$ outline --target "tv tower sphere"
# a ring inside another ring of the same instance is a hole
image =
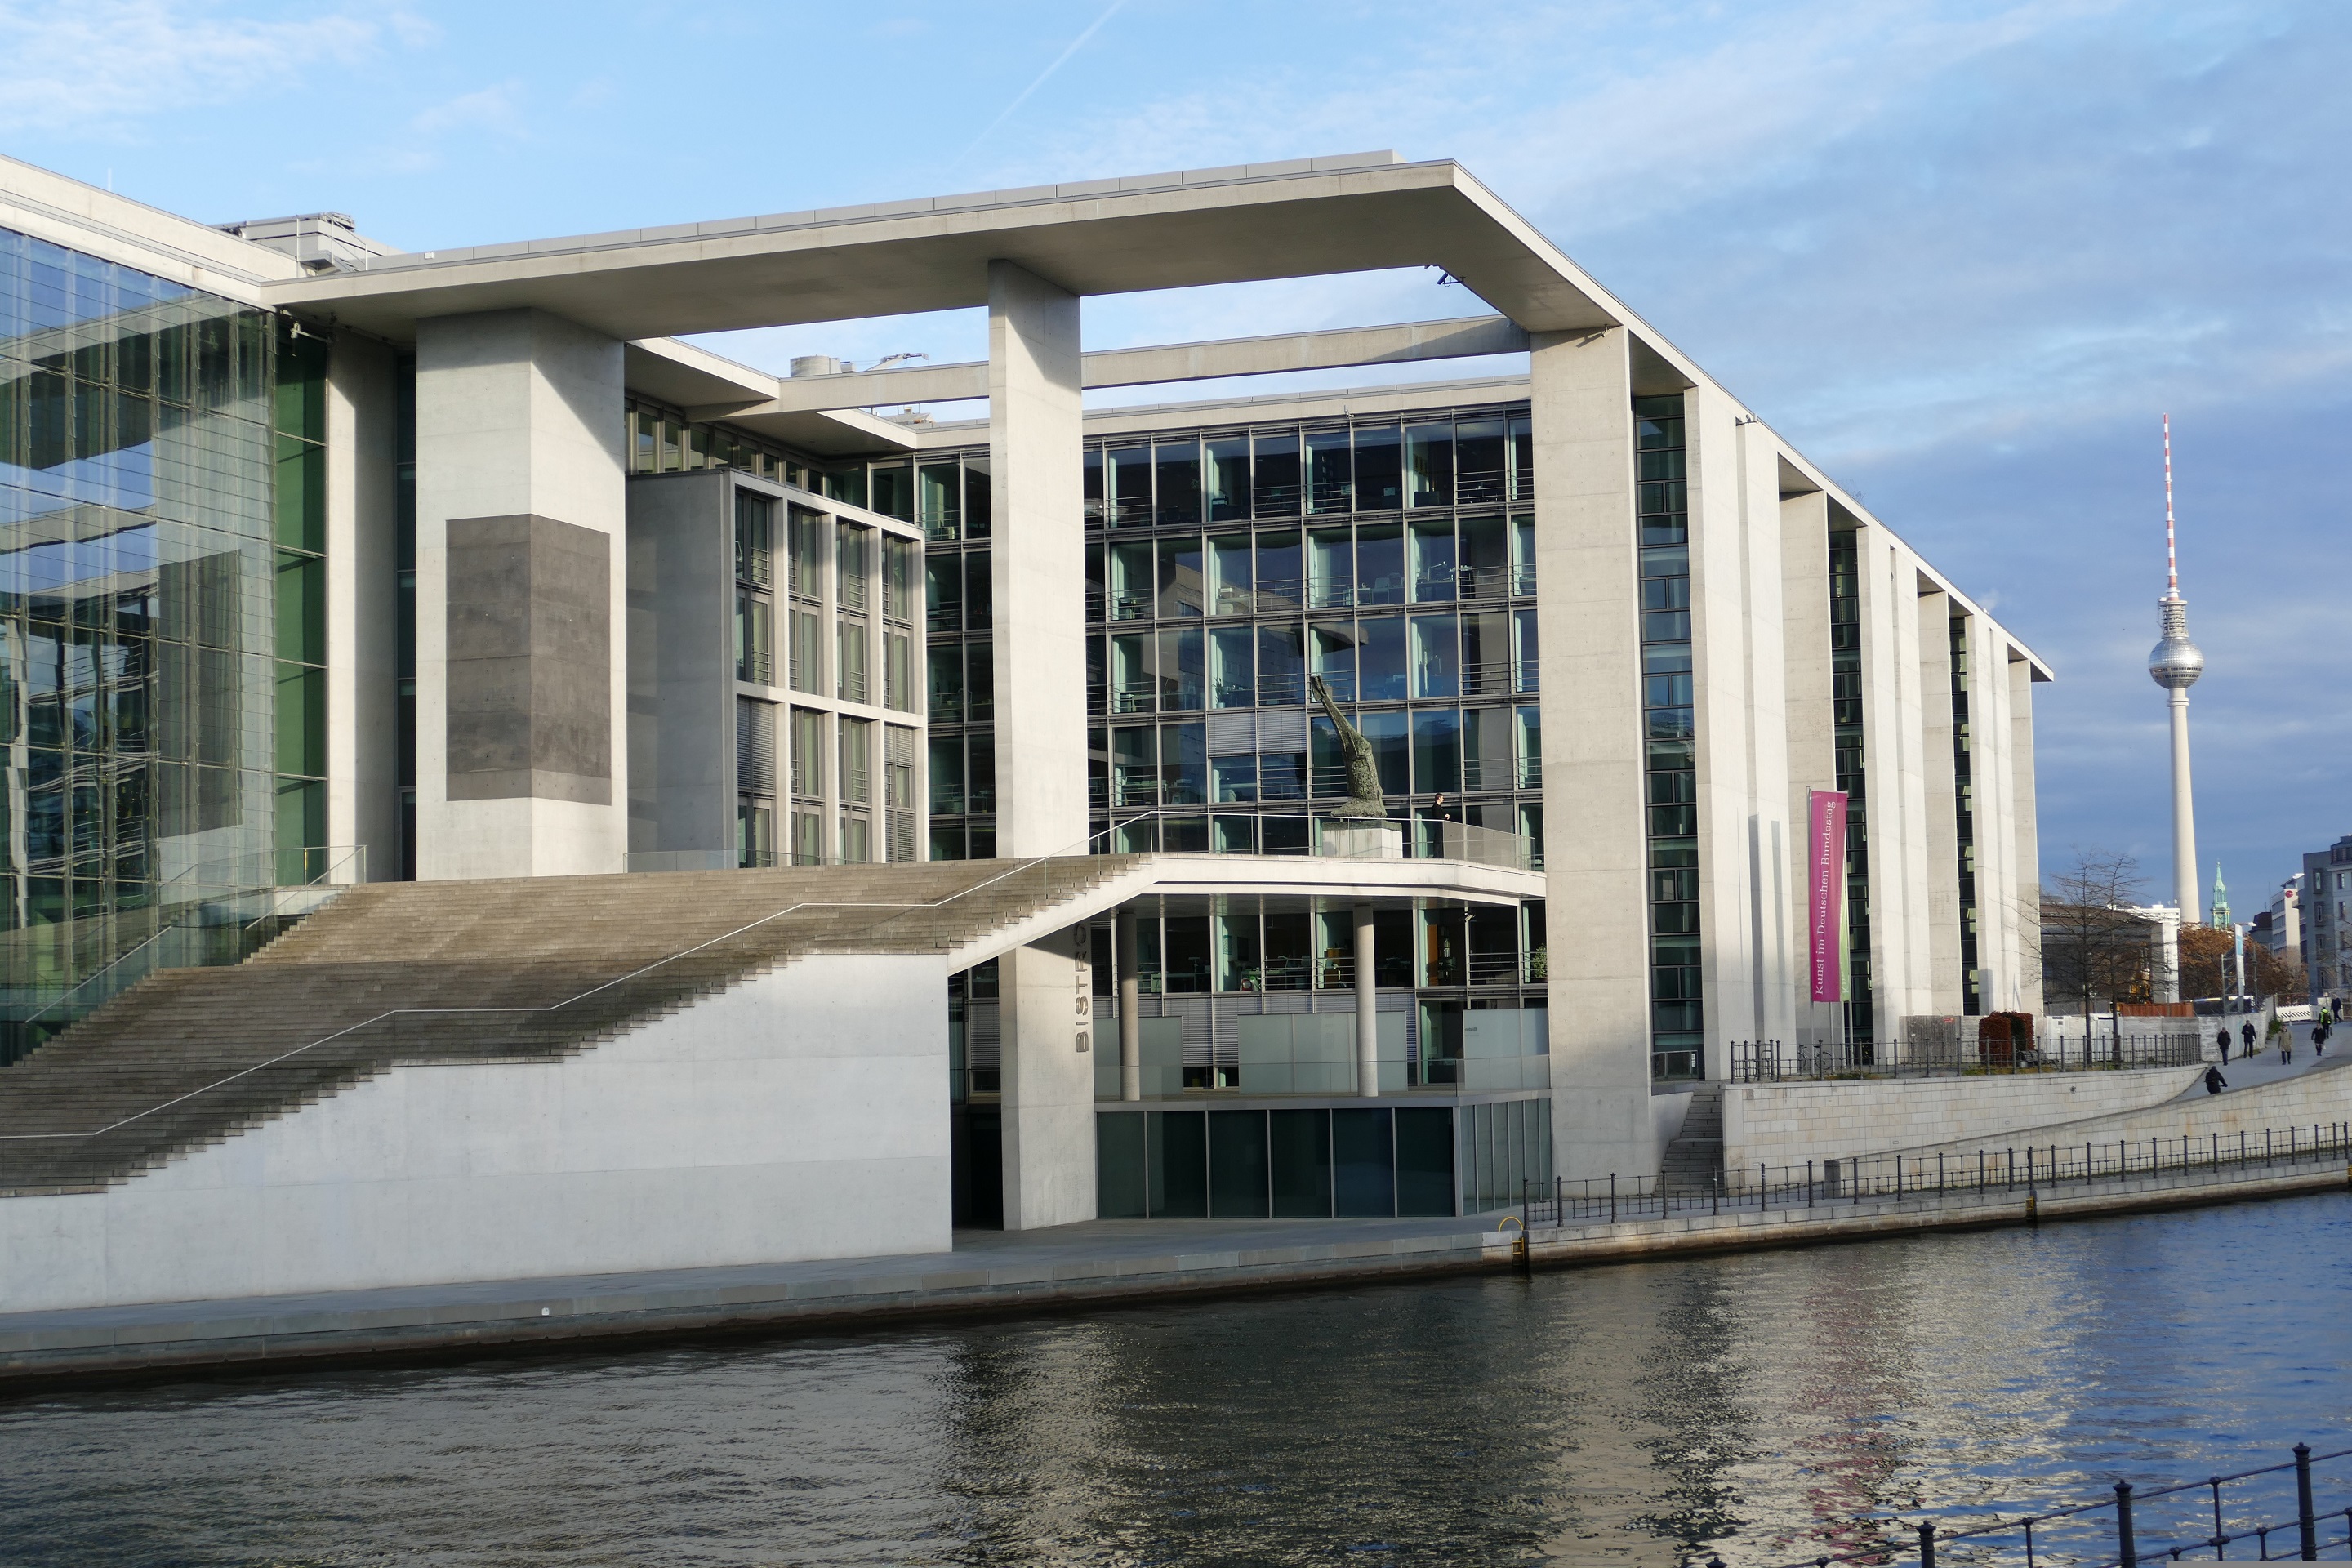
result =
[[[2184,689],[2195,684],[2204,671],[2204,655],[2187,636],[2187,603],[2177,596],[2177,589],[2174,595],[2159,600],[2161,639],[2150,652],[2147,668],[2153,681],[2168,689]]]

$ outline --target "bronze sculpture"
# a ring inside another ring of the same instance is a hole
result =
[[[1377,766],[1370,742],[1340,711],[1325,680],[1318,675],[1309,677],[1312,690],[1335,726],[1348,770],[1349,799],[1328,815],[1339,818],[1386,821],[1388,817],[1379,781]]]

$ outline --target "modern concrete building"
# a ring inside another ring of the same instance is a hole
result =
[[[212,227],[14,163],[0,163],[0,630],[10,652],[6,1018],[19,1054],[159,963],[232,963],[299,912],[352,884],[576,878],[590,923],[666,908],[662,875],[765,877],[767,868],[1138,857],[1113,902],[1056,892],[1061,928],[1002,946],[959,929],[936,1000],[948,1044],[935,1102],[894,1110],[938,1127],[964,1219],[1019,1226],[1128,1214],[1476,1211],[1535,1181],[1657,1171],[1654,1089],[1726,1074],[1735,1041],[1800,1040],[1864,1053],[1915,1016],[2040,1009],[2032,689],[2049,670],[1984,608],[1459,165],[1370,153],[436,251],[394,252],[333,214]],[[1440,268],[1491,315],[1108,352],[1080,341],[1085,296],[1391,268]],[[986,362],[780,376],[721,359],[680,334],[958,309],[987,311]],[[1364,384],[1337,392],[1090,408],[1087,390],[1362,366]],[[1309,691],[1317,676],[1372,752],[1387,830],[1343,822],[1349,737]],[[1500,356],[1507,374],[1397,384],[1394,365]],[[984,420],[882,418],[876,407],[986,399]],[[1812,841],[1818,796],[1843,796],[1845,838]]]
[[[2347,904],[2352,904],[2352,835],[2347,835],[2326,848],[2303,856],[2302,890],[2298,900],[2303,960],[2314,1001],[2333,996],[2340,1001],[2352,992],[2352,919],[2347,919]]]

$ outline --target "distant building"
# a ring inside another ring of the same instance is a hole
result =
[[[2300,871],[2284,881],[2273,894],[2268,910],[2256,917],[2252,932],[2272,952],[2289,963],[2303,962],[2302,941],[2301,895],[2305,875]]]
[[[2179,934],[2181,923],[2181,912],[2176,906],[2158,905],[2128,908],[2127,912],[2149,923],[2149,1001],[2170,1004],[2179,1002]]]
[[[2312,996],[2340,995],[2352,989],[2352,924],[2347,924],[2347,907],[2352,900],[2352,835],[2346,835],[2326,849],[2305,853],[2298,906],[2304,958]]]

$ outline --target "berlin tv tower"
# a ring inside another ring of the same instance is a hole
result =
[[[2162,638],[2150,653],[2147,670],[2154,680],[2168,690],[2170,720],[2175,900],[2184,923],[2204,923],[2197,875],[2188,717],[2188,689],[2199,679],[2204,668],[2204,657],[2187,635],[2187,604],[2179,593],[2168,414],[2163,419],[2168,572],[2168,594],[2158,601]]]

